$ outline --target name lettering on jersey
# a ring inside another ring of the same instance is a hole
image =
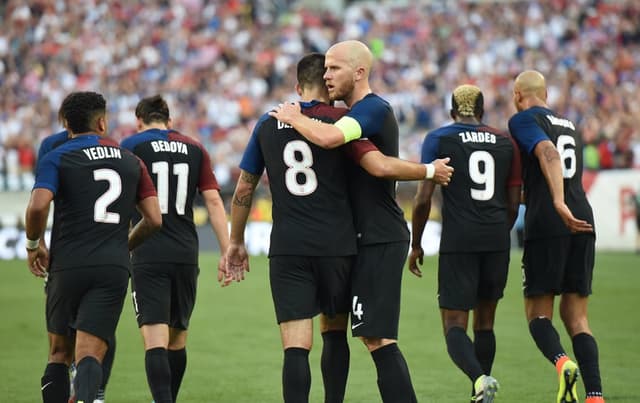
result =
[[[466,132],[460,132],[459,135],[463,143],[469,142],[480,143],[489,143],[496,144],[496,135],[492,133],[486,132],[464,131]]]
[[[277,128],[278,130],[285,129],[291,129],[292,127],[292,126],[283,122],[279,121],[277,121]],[[322,120],[315,118],[312,117],[311,119],[315,121],[322,122],[323,122]]]
[[[551,123],[553,125],[565,127],[575,131],[575,127],[573,123],[569,120],[561,118],[556,117],[552,115],[546,115],[547,118]]]
[[[188,156],[188,149],[185,143],[174,141],[167,141],[159,140],[157,141],[152,141],[151,144],[154,152],[163,152],[180,153]]]
[[[92,147],[87,149],[83,149],[83,151],[87,157],[91,160],[106,159],[120,159],[122,158],[120,149],[112,147],[103,147],[99,146],[97,147]]]

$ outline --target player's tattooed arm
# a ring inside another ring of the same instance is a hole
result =
[[[250,208],[252,203],[253,194],[261,176],[252,174],[243,170],[240,175],[240,178],[237,185],[236,190],[234,193],[232,203],[239,207]]]

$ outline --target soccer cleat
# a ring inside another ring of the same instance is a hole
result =
[[[76,399],[75,392],[74,383],[77,370],[74,362],[73,361],[69,367],[70,390],[68,403],[76,403]]]
[[[96,399],[92,402],[95,403],[105,403],[105,400],[103,399]]]
[[[498,381],[494,378],[487,375],[483,375],[477,379],[474,386],[475,390],[475,394],[472,398],[471,401],[475,403],[481,402],[484,403],[493,403],[497,392],[499,387]]]
[[[566,360],[562,366],[562,368],[559,374],[559,388],[557,398],[557,403],[578,403],[577,388],[577,380],[579,376],[579,370],[577,364],[570,360]]]

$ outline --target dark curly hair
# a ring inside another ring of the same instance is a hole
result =
[[[58,113],[58,118],[66,122],[66,128],[73,133],[87,133],[97,131],[97,119],[106,115],[106,100],[101,94],[94,92],[72,92],[63,101]]]

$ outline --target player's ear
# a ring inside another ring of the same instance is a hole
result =
[[[172,129],[173,123],[172,125],[172,120],[173,119],[169,118],[166,124],[167,129]]]
[[[96,122],[96,125],[98,133],[99,134],[103,135],[103,134],[107,133],[107,120],[106,115],[99,116]]]
[[[456,114],[454,109],[450,109],[450,117],[454,120],[456,120]]]
[[[298,96],[302,97],[303,90],[302,89],[302,88],[299,83],[296,83],[295,88],[296,92],[298,95]]]

